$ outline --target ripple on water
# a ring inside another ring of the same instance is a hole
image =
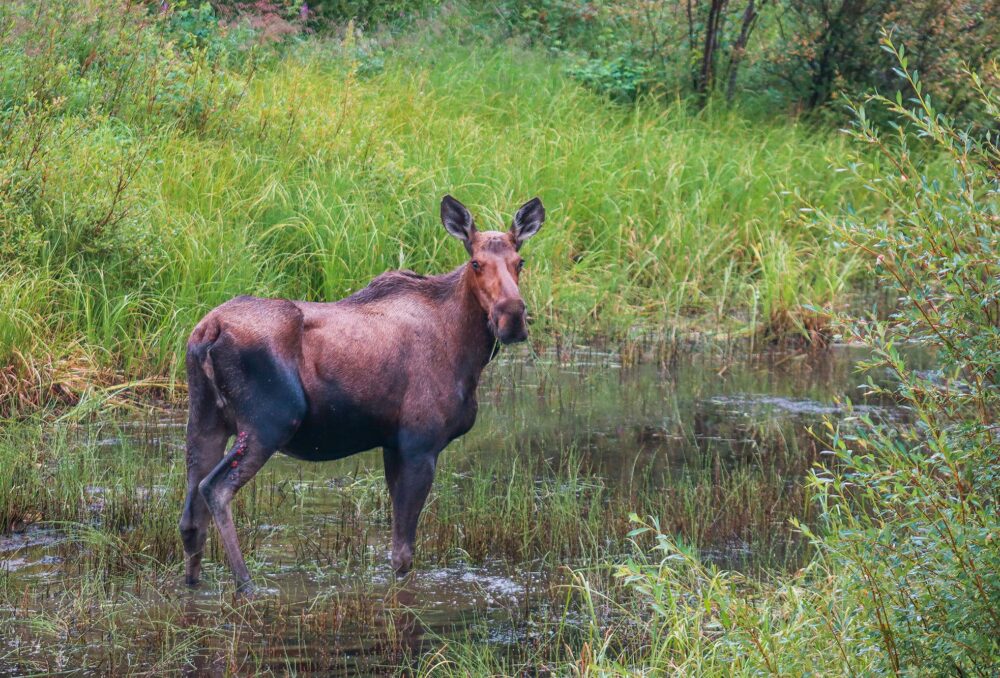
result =
[[[45,553],[45,549],[65,540],[65,535],[54,529],[31,526],[23,531],[0,536],[0,572],[21,572],[27,574],[45,575],[62,562],[63,558]]]
[[[747,394],[718,395],[709,398],[705,401],[730,413],[748,416],[766,414],[783,413],[790,416],[809,416],[813,417],[846,413],[850,411],[856,413],[871,413],[883,409],[872,406],[856,404],[849,407],[845,404],[833,403],[823,403],[812,399],[786,397],[763,394]]]

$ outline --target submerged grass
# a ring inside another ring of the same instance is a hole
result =
[[[671,528],[693,545],[706,548],[735,540],[760,563],[773,563],[789,535],[779,525],[789,515],[805,516],[801,489],[785,487],[784,474],[802,475],[815,457],[815,450],[786,449],[779,433],[764,440],[771,452],[736,461],[709,452],[704,459],[659,472],[640,471],[631,483],[605,478],[587,457],[550,439],[546,455],[516,440],[504,441],[499,449],[476,453],[472,463],[461,447],[443,457],[433,495],[422,517],[418,548],[425,563],[447,565],[451,560],[561,563],[595,560],[630,530],[628,511],[635,509],[671,516]],[[7,490],[0,499],[0,530],[19,533],[29,526],[47,525],[77,536],[64,542],[71,551],[86,541],[85,553],[124,559],[111,573],[130,569],[129,553],[175,565],[181,561],[176,523],[183,502],[183,459],[176,449],[152,457],[147,449],[116,446],[118,432],[108,427],[55,426],[42,429],[27,425],[9,428],[0,439],[0,481]],[[265,522],[292,530],[280,538],[299,562],[338,563],[359,561],[371,566],[370,540],[384,541],[389,521],[389,505],[377,453],[350,460],[292,470],[292,462],[266,467],[259,479],[237,497],[235,511],[249,557],[270,534]],[[321,523],[314,522],[317,508],[326,516]]]

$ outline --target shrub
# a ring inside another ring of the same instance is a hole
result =
[[[854,137],[880,151],[886,162],[880,179],[868,185],[885,199],[890,208],[877,219],[835,218],[833,224],[846,245],[867,254],[880,284],[899,292],[899,308],[887,319],[850,324],[853,338],[867,343],[875,353],[869,369],[889,370],[899,382],[887,393],[910,412],[910,422],[879,422],[867,417],[838,428],[832,447],[841,468],[835,472],[817,472],[813,480],[826,510],[826,536],[820,542],[843,571],[871,616],[867,630],[879,641],[893,671],[990,675],[1000,654],[1000,521],[997,502],[1000,495],[1000,178],[1000,151],[993,136],[972,136],[935,109],[918,74],[906,72],[908,57],[885,39],[884,46],[902,66],[899,72],[915,95],[910,102],[873,95],[869,100],[892,115],[894,133],[882,136],[871,123],[863,107],[857,107]],[[902,356],[901,345],[916,341],[937,353],[939,368],[931,373],[914,369]],[[990,126],[1000,125],[1000,95],[983,87],[978,76],[970,75],[971,89],[977,91]],[[943,152],[950,162],[944,176],[928,176],[924,161],[928,150]]]
[[[124,277],[155,269],[141,207],[149,201],[136,188],[135,179],[146,167],[150,144],[156,143],[158,130],[172,126],[204,135],[212,133],[246,88],[235,65],[244,65],[249,53],[246,31],[221,27],[208,4],[153,15],[140,5],[93,4],[61,0],[38,5],[19,1],[0,7],[0,206],[0,254],[37,264],[42,260],[121,266]]]
[[[164,230],[150,215],[161,187],[155,177],[158,151],[170,136],[190,135],[192,141],[224,138],[234,130],[227,117],[245,92],[256,56],[249,28],[221,26],[207,4],[166,11],[138,3],[99,3],[64,0],[36,3],[19,0],[0,4],[0,285],[18,300],[0,318],[0,416],[16,410],[11,394],[22,393],[34,405],[46,396],[46,383],[63,358],[72,362],[72,369],[98,379],[87,354],[103,351],[112,356],[128,335],[134,338],[149,312],[141,300],[142,291],[165,265]],[[74,334],[86,326],[86,341]]]

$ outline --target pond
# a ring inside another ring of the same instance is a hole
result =
[[[566,585],[571,568],[598,572],[631,553],[629,512],[659,518],[661,527],[708,562],[755,576],[803,565],[810,549],[788,520],[813,518],[804,481],[809,468],[824,463],[821,423],[861,416],[900,417],[890,402],[866,401],[857,364],[864,351],[842,346],[817,355],[778,352],[738,358],[693,352],[622,366],[618,352],[581,348],[501,358],[487,370],[479,390],[480,416],[472,432],[446,449],[420,527],[414,573],[397,582],[388,565],[389,509],[378,450],[335,462],[308,464],[277,455],[239,496],[233,507],[251,573],[267,594],[247,605],[233,599],[231,578],[212,530],[202,586],[192,591],[182,585],[182,556],[176,529],[184,487],[184,412],[168,410],[131,419],[115,415],[82,422],[16,426],[4,434],[6,472],[0,542],[0,675],[60,671],[222,674],[260,671],[391,674],[446,642],[488,643],[501,651],[534,642],[573,621]]]

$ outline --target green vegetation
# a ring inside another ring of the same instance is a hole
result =
[[[504,587],[487,591],[505,604],[490,603],[491,623],[529,634],[534,627],[556,630],[566,642],[584,642],[579,626],[562,619],[573,578],[566,565],[590,568],[593,582],[614,583],[605,564],[628,555],[629,510],[668,514],[670,529],[695,550],[755,573],[799,565],[809,554],[782,518],[816,519],[799,479],[817,458],[817,447],[795,422],[714,411],[688,431],[704,390],[720,384],[710,358],[684,369],[676,388],[663,389],[657,370],[643,367],[622,375],[579,354],[567,369],[556,360],[499,363],[487,374],[482,414],[476,428],[443,454],[432,498],[420,524],[417,570],[409,584],[387,578],[389,505],[378,451],[326,464],[305,464],[279,456],[236,498],[236,522],[256,579],[274,592],[250,606],[232,607],[231,578],[213,539],[203,587],[193,593],[181,585],[182,562],[176,524],[184,496],[183,417],[162,413],[145,420],[65,420],[43,427],[25,421],[0,433],[0,486],[12,490],[0,495],[0,567],[9,557],[12,571],[0,575],[0,637],[20,640],[0,645],[0,667],[15,673],[55,671],[64,665],[121,672],[165,672],[214,662],[280,672],[285,662],[320,672],[340,667],[353,656],[369,668],[420,662],[420,651],[403,654],[404,606],[433,633],[481,644],[484,634],[476,619],[485,605],[466,602],[497,578]],[[800,395],[820,398],[840,388],[850,366],[845,362],[833,382],[817,381],[809,364],[790,364],[779,370],[733,365],[730,387],[734,393],[759,390],[779,378]],[[468,621],[450,610],[443,615],[435,608],[457,598],[467,606]],[[495,652],[507,662],[526,661],[510,643],[500,643]],[[432,635],[423,641],[431,650],[442,646]],[[678,411],[665,423],[662,409]]]
[[[491,13],[437,2],[318,3],[312,14],[289,2],[200,6],[58,1],[0,5],[0,416],[47,415],[0,431],[0,527],[3,535],[44,523],[67,578],[25,582],[0,569],[0,637],[0,660],[27,670],[171,671],[216,657],[227,672],[342,668],[352,650],[324,645],[349,622],[369,629],[394,665],[434,674],[578,673],[995,675],[1000,659],[1000,557],[997,500],[1000,489],[1000,183],[1000,108],[987,59],[995,18],[981,2],[957,3],[924,31],[921,18],[938,4],[920,1],[905,17],[890,3],[790,2],[698,3],[698,12],[676,20],[679,3],[637,2],[589,11],[590,2],[499,2]],[[105,456],[95,415],[110,398],[180,397],[185,334],[206,310],[239,293],[336,300],[390,267],[442,272],[463,259],[434,216],[443,193],[459,195],[485,224],[503,225],[513,207],[537,192],[550,218],[529,249],[524,291],[534,319],[535,349],[596,337],[621,340],[620,363],[634,364],[646,335],[668,344],[698,334],[825,345],[834,330],[872,350],[871,369],[893,382],[870,387],[870,398],[902,406],[899,418],[850,407],[811,431],[825,455],[765,426],[746,434],[760,453],[731,467],[714,458],[609,484],[581,449],[554,437],[528,442],[491,428],[495,457],[472,469],[445,466],[421,528],[424,563],[530,568],[545,580],[505,623],[522,642],[484,644],[475,627],[411,647],[403,586],[377,586],[377,547],[388,510],[376,464],[354,460],[324,472],[344,479],[321,527],[303,517],[303,505],[328,500],[317,478],[268,470],[236,500],[242,539],[252,557],[310,572],[327,590],[233,608],[223,594],[224,569],[207,573],[213,589],[201,603],[170,588],[179,577],[180,458],[166,453],[155,462],[127,446]],[[774,112],[793,103],[825,107],[838,87],[860,90],[873,84],[907,93],[855,107],[851,134]],[[732,534],[763,558],[739,573],[706,561],[703,550]],[[867,38],[887,20],[924,49],[917,57]],[[935,370],[918,370],[899,350],[911,340],[936,353]],[[789,517],[813,550],[784,553]],[[158,661],[132,665],[135,628]],[[892,302],[859,319],[873,286]],[[748,7],[761,13],[741,46],[735,37]],[[984,75],[955,77],[962,54],[982,65]],[[249,640],[270,631],[295,647],[259,646]],[[804,42],[791,49],[781,20],[804,30]],[[320,24],[355,15],[367,31]],[[266,550],[282,524],[283,562]],[[406,31],[371,28],[404,13]],[[298,648],[323,648],[300,666]],[[935,110],[939,97],[963,122]]]
[[[891,135],[880,134],[860,107],[852,137],[879,150],[885,165],[871,186],[891,207],[869,220],[852,213],[820,216],[847,246],[863,254],[880,283],[900,294],[900,307],[886,319],[842,319],[854,338],[873,349],[869,370],[885,370],[895,378],[894,386],[870,385],[870,393],[894,399],[912,414],[906,421],[885,421],[861,412],[826,424],[834,465],[815,469],[808,481],[821,514],[819,528],[796,523],[818,549],[814,559],[800,571],[765,582],[708,565],[661,528],[658,519],[635,516],[632,538],[654,535],[653,548],[636,541],[635,556],[612,567],[617,583],[597,582],[586,569],[574,575],[589,626],[587,640],[526,652],[518,662],[471,644],[455,644],[446,659],[427,657],[424,670],[451,675],[514,673],[525,665],[568,665],[587,675],[631,675],[637,672],[691,675],[994,675],[1000,663],[1000,515],[998,509],[1000,446],[1000,274],[1000,184],[997,173],[1000,151],[992,140],[971,136],[934,109],[915,74],[906,73],[916,97],[911,105],[876,96],[870,102],[897,122]],[[900,344],[916,340],[936,350],[938,370],[918,370],[900,355]],[[918,159],[930,149],[945,153],[951,170],[941,181],[926,177]],[[1000,100],[973,75],[970,83],[995,123],[1000,121]],[[907,57],[886,39],[885,45],[906,69]]]
[[[637,326],[671,336],[690,328],[750,334],[787,311],[798,320],[802,303],[820,306],[844,300],[855,258],[831,255],[826,232],[802,223],[802,198],[831,211],[861,195],[860,184],[829,169],[848,149],[838,135],[788,120],[758,121],[727,112],[691,114],[683,104],[617,109],[563,76],[558,64],[530,51],[455,45],[441,37],[459,29],[432,25],[384,53],[383,72],[362,76],[376,51],[370,43],[311,40],[276,49],[251,46],[236,27],[225,31],[192,10],[166,17],[112,7],[96,17],[73,14],[74,2],[56,2],[36,10],[17,3],[2,8],[5,102],[0,123],[0,240],[3,314],[0,318],[0,389],[4,413],[78,398],[90,388],[169,385],[181,374],[182,348],[189,330],[206,310],[239,293],[328,300],[343,297],[386,269],[404,267],[438,273],[460,263],[462,252],[437,224],[437,205],[444,192],[459,195],[487,225],[504,226],[517,202],[538,192],[549,208],[549,223],[531,247],[525,290],[539,341],[567,331],[624,333]],[[34,42],[40,33],[54,36],[42,46]],[[795,321],[781,331],[802,330]]]
[[[896,672],[920,668],[937,673],[989,674],[1000,662],[1000,520],[997,501],[1000,496],[1000,217],[1000,149],[992,138],[981,139],[955,127],[923,94],[917,75],[910,73],[909,85],[918,95],[911,106],[881,98],[874,100],[924,140],[914,142],[902,127],[886,140],[859,111],[856,138],[879,149],[894,168],[884,174],[878,188],[890,206],[888,216],[872,220],[836,219],[836,229],[844,242],[874,258],[876,277],[901,293],[900,309],[887,321],[854,327],[855,336],[873,348],[872,368],[889,370],[899,381],[889,392],[912,411],[913,425],[898,426],[863,418],[857,427],[840,425],[832,445],[843,472],[815,477],[827,522],[822,543],[831,561],[843,569],[845,584],[866,598],[865,612],[882,621],[865,629],[884,653],[881,660]],[[900,356],[899,345],[910,340],[936,348],[940,366],[932,373],[916,370]],[[951,171],[946,180],[928,180],[918,161],[920,144],[930,145],[946,153]],[[1000,98],[973,76],[972,83],[995,128],[1000,121]],[[905,70],[908,59],[887,42]]]

